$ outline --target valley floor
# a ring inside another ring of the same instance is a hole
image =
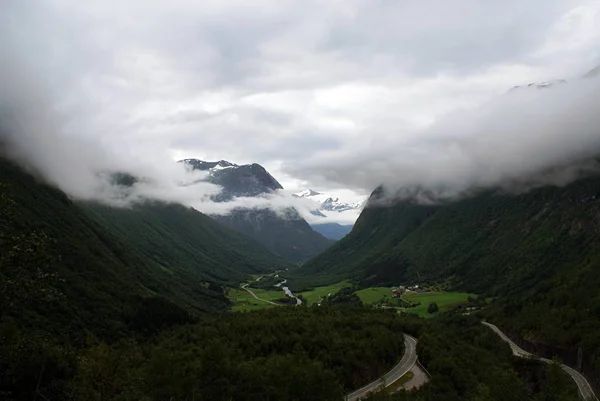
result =
[[[362,303],[369,305],[379,305],[385,308],[394,308],[404,313],[408,313],[427,318],[436,316],[442,312],[454,309],[459,306],[468,304],[468,298],[477,295],[460,292],[430,291],[424,292],[406,291],[402,297],[393,297],[392,287],[369,287],[355,291]],[[284,279],[277,273],[266,275],[259,275],[253,276],[250,282],[241,285],[241,289],[229,289],[227,295],[233,303],[232,311],[247,311],[268,308],[287,304],[286,299],[286,294],[276,286],[265,283]],[[304,291],[297,294],[308,305],[320,304],[323,300],[341,290],[353,286],[349,281],[345,280],[329,285],[316,287],[308,291]],[[428,312],[428,308],[431,303],[436,303],[438,311],[432,313]],[[413,303],[413,307],[406,306]],[[262,288],[258,288],[260,283]]]
[[[394,298],[390,287],[370,287],[359,290],[356,293],[364,304],[378,304],[396,308],[400,308],[404,312],[414,314],[426,318],[435,316],[442,312],[456,308],[458,306],[467,304],[469,296],[476,297],[476,295],[467,293],[438,291],[428,292],[408,292],[403,295],[402,298],[398,297]],[[433,313],[428,313],[428,308],[431,303],[435,303],[438,307],[438,311]],[[405,303],[402,300],[418,305],[410,308],[404,308]]]

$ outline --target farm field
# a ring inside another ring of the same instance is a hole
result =
[[[408,293],[403,296],[404,299],[412,303],[420,303],[420,305],[413,308],[408,308],[406,311],[410,313],[416,314],[422,317],[432,317],[438,314],[436,313],[431,314],[426,311],[430,303],[434,302],[438,305],[439,309],[438,313],[455,307],[461,304],[467,303],[467,298],[470,296],[477,297],[473,294],[457,292],[430,292],[428,293]]]
[[[233,311],[248,311],[275,307],[277,306],[256,299],[244,289],[238,288],[230,288],[227,292],[227,296],[234,304],[231,309]],[[274,302],[283,297],[282,291],[276,290],[274,291],[258,289],[251,289],[255,294],[262,299],[269,300]]]
[[[359,297],[364,304],[370,304],[384,300],[388,302],[392,300],[392,296],[390,287],[368,287],[355,292]]]
[[[405,312],[415,314],[419,316],[428,318],[437,315],[437,313],[431,314],[427,312],[428,305],[433,302],[437,303],[439,309],[438,313],[453,308],[458,305],[467,303],[467,298],[470,296],[476,297],[472,294],[459,292],[436,292],[414,293],[408,293],[403,295],[403,299],[414,304],[419,303],[421,304],[413,308],[407,308]],[[390,287],[370,287],[357,291],[356,293],[364,304],[370,304],[382,301],[392,306],[396,306],[397,302],[392,296]]]
[[[337,292],[342,288],[347,287],[351,285],[348,281],[343,281],[327,286],[317,287],[310,291],[302,292],[296,295],[302,295],[309,305],[311,305],[319,302],[330,293],[333,294]]]

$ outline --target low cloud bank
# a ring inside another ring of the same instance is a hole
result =
[[[347,152],[325,154],[308,165],[299,164],[283,166],[288,174],[301,174],[316,182],[332,181],[350,188],[363,189],[372,187],[374,183],[383,184],[393,196],[427,202],[464,196],[478,190],[498,187],[517,192],[544,185],[565,185],[581,176],[599,170],[590,159],[600,154],[600,77],[595,75],[587,78],[541,88],[536,85],[514,89],[480,107],[451,114],[420,131],[404,132],[401,127],[389,127],[398,133],[393,139],[370,144],[358,144],[353,158],[347,158]]]
[[[417,131],[395,126],[386,128],[395,135],[383,135],[375,141],[368,135],[342,147],[328,148],[312,157],[284,165],[283,171],[311,183],[368,191],[382,183],[394,196],[410,197],[422,202],[451,199],[482,189],[498,187],[513,191],[522,191],[542,185],[563,185],[581,176],[598,170],[594,162],[580,163],[598,155],[600,148],[600,75],[592,74],[587,78],[539,88],[535,86],[515,89],[477,108],[451,114],[428,127]],[[259,198],[239,198],[227,203],[215,203],[210,199],[222,189],[201,179],[205,173],[188,171],[180,164],[175,163],[164,142],[128,130],[135,126],[125,117],[122,124],[105,124],[110,118],[101,117],[102,107],[77,109],[77,102],[60,96],[60,85],[37,80],[41,73],[53,74],[52,65],[45,69],[35,66],[35,52],[26,53],[27,40],[13,41],[0,36],[0,149],[4,155],[35,172],[73,197],[124,206],[150,198],[181,203],[210,214],[226,214],[236,207],[271,208],[283,212],[286,207],[295,206],[303,216],[315,221],[310,212],[318,206],[306,204],[282,192]],[[111,173],[125,172],[140,179],[131,187],[115,187],[111,182]],[[115,147],[115,132],[123,134],[123,145]],[[103,143],[103,131],[111,131],[112,143]],[[128,83],[113,78],[111,84],[124,86]],[[12,27],[13,38],[19,36],[19,27]],[[144,146],[135,150],[135,140],[144,142]],[[72,74],[85,82],[86,74]],[[328,214],[327,219],[340,217]]]
[[[290,216],[285,210],[294,206],[302,217],[313,218],[310,212],[318,207],[317,203],[309,200],[296,198],[286,191],[279,191],[259,197],[241,197],[225,203],[215,202],[210,199],[222,191],[222,187],[203,181],[208,176],[208,172],[189,169],[183,163],[175,163],[164,151],[161,158],[156,158],[154,152],[152,160],[141,157],[127,158],[104,147],[101,141],[77,134],[70,125],[69,116],[61,115],[49,93],[43,91],[41,85],[35,86],[31,76],[3,61],[0,72],[0,150],[3,155],[77,199],[95,201],[118,207],[127,207],[151,199],[184,204],[207,214],[227,214],[237,208],[273,209],[282,217]],[[115,176],[119,174],[125,174],[133,179],[125,185],[116,183]],[[321,218],[324,222],[331,219]]]

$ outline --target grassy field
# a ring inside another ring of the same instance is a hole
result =
[[[404,299],[412,303],[420,303],[420,305],[416,307],[407,309],[407,312],[416,314],[422,317],[433,317],[438,313],[430,314],[427,311],[429,304],[433,302],[437,303],[440,312],[453,308],[458,305],[467,303],[467,298],[471,296],[475,297],[475,295],[467,293],[451,292],[433,292],[429,293],[410,293],[403,296]]]
[[[328,286],[317,287],[310,291],[301,292],[297,295],[302,295],[309,305],[320,302],[322,298],[328,296],[328,294],[333,294],[337,292],[341,289],[345,287],[352,285],[346,281],[342,281]]]
[[[409,293],[404,295],[403,299],[414,304],[419,303],[421,304],[413,308],[406,309],[406,312],[416,314],[422,317],[432,317],[438,314],[436,313],[430,315],[427,311],[429,304],[433,302],[437,303],[439,309],[438,313],[446,310],[451,309],[458,305],[467,303],[467,298],[470,296],[476,297],[472,294],[455,292],[430,292],[426,293]],[[371,287],[357,291],[356,293],[364,304],[370,304],[382,301],[394,307],[397,302],[392,296],[390,287]]]
[[[392,300],[392,295],[390,287],[370,287],[357,291],[356,293],[364,304],[370,304],[384,300],[384,299],[388,302]]]
[[[238,288],[229,288],[227,295],[234,303],[231,310],[234,311],[248,311],[268,308],[277,306],[256,299],[244,289]],[[283,295],[282,291],[274,290],[276,291],[270,291],[259,289],[253,289],[253,292],[260,298],[268,300],[275,301],[282,297]]]

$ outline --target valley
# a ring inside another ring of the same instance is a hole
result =
[[[330,251],[298,268],[270,252],[258,242],[225,227],[193,209],[153,201],[127,209],[86,202],[73,202],[56,190],[36,180],[9,162],[3,162],[2,174],[3,246],[17,242],[45,260],[44,268],[53,276],[35,275],[37,261],[20,252],[3,254],[3,277],[21,280],[24,295],[3,305],[0,328],[4,370],[23,378],[2,387],[18,400],[32,394],[25,383],[40,375],[39,363],[53,367],[42,376],[37,392],[45,397],[76,393],[75,399],[96,395],[99,383],[117,399],[169,394],[184,398],[199,386],[208,394],[239,397],[232,378],[243,378],[243,399],[262,399],[266,386],[253,372],[260,371],[280,384],[269,392],[276,398],[304,393],[308,399],[339,399],[343,396],[380,397],[370,393],[384,382],[388,399],[416,399],[430,392],[441,396],[491,392],[503,394],[501,387],[521,388],[516,383],[525,376],[537,383],[535,391],[525,389],[514,392],[515,400],[532,400],[546,392],[557,392],[552,383],[562,383],[565,401],[578,390],[573,381],[552,365],[516,362],[495,333],[489,336],[479,321],[483,318],[511,327],[502,311],[515,297],[506,298],[501,291],[465,292],[455,278],[439,282],[424,269],[417,269],[420,280],[401,281],[387,277],[388,268],[374,271],[364,280],[350,264],[354,277],[328,283],[320,273],[308,277],[325,283],[308,287],[305,273]],[[91,361],[104,372],[119,371],[122,379],[93,380],[83,361]],[[377,210],[366,208],[356,230],[332,249],[354,241]],[[494,367],[501,359],[511,374],[497,382]],[[3,295],[16,294],[12,281],[3,280]],[[297,370],[301,383],[284,379],[280,374]],[[133,385],[133,376],[144,377],[150,386]],[[402,382],[415,387],[414,398],[402,390]],[[152,366],[174,366],[166,377]],[[462,378],[446,383],[454,368],[461,372]],[[114,357],[127,351],[128,361],[116,364]],[[37,339],[43,332],[55,333],[52,341]],[[419,341],[408,347],[404,341],[404,333]],[[41,242],[35,233],[46,232],[49,238]],[[104,319],[93,319],[96,310],[103,310]],[[414,366],[416,356],[428,374]],[[240,366],[231,363],[240,358],[249,361]],[[206,376],[201,380],[191,380],[190,374]],[[26,354],[29,361],[30,370],[22,364]],[[298,389],[310,381],[310,391]],[[75,355],[65,352],[70,347],[77,349]],[[92,329],[93,340],[83,340]],[[56,387],[55,377],[66,377]],[[424,214],[434,222],[430,208]],[[414,230],[424,225],[403,225]],[[482,363],[488,366],[485,375],[480,368]],[[415,266],[407,258],[400,261]],[[471,358],[486,362],[467,362]],[[25,268],[30,274],[17,273]]]
[[[0,0],[0,401],[599,401],[600,391],[600,36],[600,0],[476,2],[356,1],[344,2],[140,1]]]

